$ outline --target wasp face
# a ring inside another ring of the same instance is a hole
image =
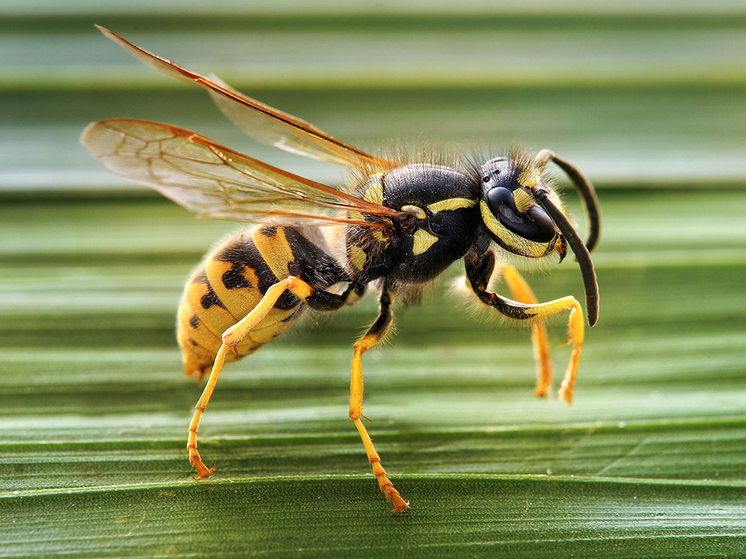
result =
[[[566,244],[550,216],[535,200],[529,189],[542,181],[539,171],[529,166],[522,165],[514,159],[503,157],[498,157],[488,161],[481,166],[482,196],[480,202],[480,208],[483,221],[493,239],[501,246],[512,253],[532,258],[541,258],[557,250],[562,259],[566,253]],[[556,195],[552,192],[556,204],[561,207]]]

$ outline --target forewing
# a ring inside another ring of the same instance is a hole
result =
[[[168,76],[195,83],[208,90],[219,109],[244,132],[258,141],[292,153],[308,156],[316,159],[341,165],[359,168],[388,168],[394,166],[387,159],[375,157],[336,139],[303,120],[253,99],[235,90],[217,78],[208,78],[190,71],[164,58],[160,57],[145,50],[103,27],[97,26],[102,33],[123,47],[132,55],[147,65]]]
[[[81,143],[113,173],[150,185],[165,196],[202,217],[299,225],[320,225],[338,222],[380,227],[380,223],[348,217],[350,211],[372,216],[398,217],[399,213],[381,205],[370,203],[348,194],[282,170],[237,152],[190,131],[169,125],[133,119],[110,119],[91,124],[82,132]]]

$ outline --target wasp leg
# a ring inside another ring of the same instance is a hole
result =
[[[480,255],[470,251],[465,258],[467,276],[471,288],[483,303],[492,307],[502,314],[513,319],[534,321],[566,310],[570,311],[568,323],[569,335],[567,342],[573,344],[570,360],[562,383],[558,393],[558,398],[570,404],[572,403],[574,387],[584,339],[584,327],[582,307],[572,295],[544,303],[530,304],[511,300],[494,293],[487,291],[487,286],[495,266],[495,255],[491,252],[486,252]]]
[[[354,423],[360,435],[380,488],[384,493],[386,497],[395,507],[392,512],[400,511],[405,513],[409,503],[402,498],[389,479],[381,463],[380,458],[365,427],[360,419],[365,417],[362,413],[364,388],[362,366],[362,359],[364,352],[375,346],[383,339],[393,320],[393,315],[390,309],[391,298],[385,287],[380,299],[380,308],[379,315],[364,336],[355,343],[351,366],[351,387],[349,417]]]
[[[552,384],[553,374],[547,330],[543,323],[538,320],[533,320],[531,325],[532,331],[532,343],[537,366],[537,380],[534,395],[540,397],[547,397]],[[518,302],[528,304],[537,304],[538,302],[532,290],[525,280],[513,266],[508,263],[504,263],[497,268],[497,274],[503,277],[512,295]]]
[[[332,310],[343,305],[345,297],[321,290],[316,290],[304,281],[296,277],[291,276],[271,286],[253,310],[236,324],[225,331],[222,336],[222,343],[214,361],[207,383],[197,404],[189,427],[188,442],[187,448],[191,465],[197,470],[198,479],[208,478],[215,468],[207,468],[203,461],[197,448],[197,434],[201,420],[221,373],[227,353],[241,342],[252,329],[263,320],[283,293],[289,291],[313,307]]]

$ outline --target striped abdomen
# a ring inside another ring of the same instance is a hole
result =
[[[183,353],[185,374],[201,376],[209,372],[220,346],[223,332],[247,315],[258,303],[272,285],[292,275],[301,277],[315,288],[325,289],[337,282],[346,280],[346,274],[334,257],[328,254],[324,241],[319,237],[311,241],[307,232],[298,229],[269,226],[260,226],[229,238],[209,253],[187,282],[178,313],[177,337]],[[228,353],[227,360],[235,360],[254,351],[286,332],[300,315],[307,305],[287,291],[279,298],[270,312],[248,335],[242,342]]]

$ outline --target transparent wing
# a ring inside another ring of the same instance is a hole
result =
[[[170,61],[145,50],[103,27],[96,26],[103,34],[123,47],[132,55],[147,65],[166,75],[194,83],[208,90],[219,109],[245,133],[260,142],[277,147],[289,152],[340,165],[367,168],[373,167],[385,169],[395,166],[386,159],[375,157],[336,139],[303,120],[253,99],[237,91],[215,77],[208,78],[192,72]]]
[[[89,125],[82,133],[81,143],[112,172],[121,176],[148,184],[168,198],[203,217],[258,222],[301,225],[321,225],[339,222],[357,224],[370,227],[383,227],[379,223],[364,220],[364,215],[398,217],[400,212],[367,201],[285,171],[239,153],[190,131],[169,125],[133,119],[109,119]]]

